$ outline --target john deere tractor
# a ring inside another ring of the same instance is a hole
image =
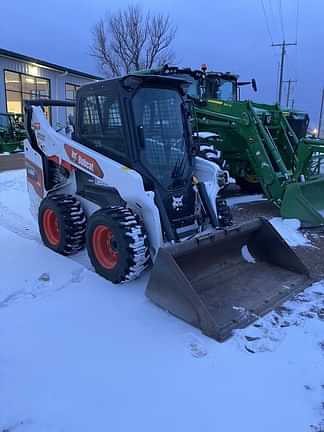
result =
[[[10,152],[9,153],[20,151],[24,150],[23,149],[23,141],[26,137],[26,135],[23,124],[21,116],[13,114],[0,113],[0,153]]]
[[[229,73],[207,72],[205,67],[200,70],[182,69],[166,66],[153,72],[164,75],[180,76],[191,82],[188,93],[192,106],[193,130],[203,149],[209,148],[217,152],[217,157],[227,164],[231,176],[235,178],[238,184],[249,191],[263,191],[267,198],[280,208],[281,216],[297,218],[308,224],[317,225],[324,223],[324,177],[322,177],[322,162],[324,158],[324,141],[304,138],[303,133],[298,133],[291,119],[292,115],[282,110],[279,105],[262,104],[240,99],[240,90],[242,86],[250,84],[256,91],[256,80],[240,82],[237,75]],[[307,116],[301,121],[308,122]]]

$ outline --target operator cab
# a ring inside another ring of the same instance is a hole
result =
[[[239,75],[232,74],[228,72],[224,73],[218,72],[208,72],[206,75],[207,88],[207,92],[208,98],[213,99],[221,100],[227,102],[235,102],[241,100],[241,87],[244,86],[251,85],[252,88],[256,93],[257,89],[256,80],[251,78],[251,81],[239,81]]]
[[[180,77],[165,77],[150,75],[131,75],[124,78],[109,80],[83,86],[77,93],[76,127],[73,139],[136,171],[142,176],[145,190],[154,190],[159,209],[163,205],[173,227],[176,231],[186,226],[195,226],[196,196],[192,183],[195,147],[192,141],[188,110],[185,101],[185,93],[189,83]]]
[[[206,75],[208,98],[232,102],[238,100],[238,85],[237,81],[239,76],[235,75],[218,73],[211,72]]]

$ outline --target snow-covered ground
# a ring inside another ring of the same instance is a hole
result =
[[[271,313],[248,328],[237,332],[233,338],[222,344],[203,336],[200,332],[151,304],[143,294],[148,275],[135,282],[116,287],[93,273],[84,251],[73,258],[62,257],[45,248],[40,242],[36,225],[29,214],[24,171],[0,173],[0,264],[1,268],[0,291],[0,432],[154,431],[255,432],[319,432],[324,413],[324,283],[317,283],[276,312]]]
[[[251,195],[246,195],[231,197],[226,200],[229,206],[232,207],[241,204],[253,203],[255,202],[264,201],[268,200],[261,194],[255,194]]]
[[[270,220],[271,224],[275,227],[282,237],[284,237],[287,242],[291,247],[302,246],[312,246],[310,240],[303,235],[300,231],[298,231],[301,226],[300,220],[296,219],[283,219],[279,217],[275,217]]]

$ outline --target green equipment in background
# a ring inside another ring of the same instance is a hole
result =
[[[11,153],[21,151],[23,150],[23,141],[26,137],[26,135],[22,119],[22,116],[13,114],[0,113],[0,153]]]

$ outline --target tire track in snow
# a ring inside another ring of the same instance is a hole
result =
[[[286,336],[288,328],[292,326],[300,326],[310,319],[318,319],[324,322],[324,281],[313,284],[303,292],[298,294],[292,299],[260,319],[250,326],[244,329],[235,331],[235,338],[241,349],[254,354],[260,352],[274,351]]]
[[[16,234],[21,237],[26,239],[39,241],[39,235],[35,225],[33,225],[32,221],[24,217],[13,211],[5,205],[0,201],[0,225],[6,229]]]
[[[33,223],[32,219],[25,218],[16,212],[12,210],[7,206],[0,201],[0,226],[17,235],[25,239],[36,241],[44,247],[40,237],[39,231],[37,225]],[[89,270],[93,270],[90,262],[85,252],[81,251],[75,255],[68,256],[67,259],[71,259],[84,267]]]
[[[10,175],[8,179],[3,178],[3,175],[0,175],[0,191],[1,195],[0,204],[0,226],[1,226],[23,238],[33,240],[39,240],[39,236],[37,227],[32,218],[27,218],[13,210],[4,203],[5,197],[8,194],[13,190],[27,194],[25,175],[19,171],[10,172]],[[9,173],[1,173],[5,175]]]
[[[7,171],[0,173],[0,192],[5,192],[9,190],[14,190],[24,192],[28,191],[27,190],[27,186],[26,173],[23,171],[19,170],[17,171]]]
[[[53,286],[53,283],[50,278],[50,274],[44,273],[38,277],[40,278],[35,280],[30,288],[17,290],[7,295],[2,299],[0,297],[0,308],[7,307],[22,300],[32,300],[40,298],[45,296],[50,295],[65,288],[71,284],[73,284],[81,282],[85,276],[86,268],[81,268],[71,272],[70,277],[63,283],[57,286]]]
[[[38,431],[55,432],[62,431],[64,430],[60,427],[53,426],[47,423],[40,422],[36,420],[36,421],[31,418],[26,419],[13,422],[0,423],[0,432],[32,432],[36,430]]]

